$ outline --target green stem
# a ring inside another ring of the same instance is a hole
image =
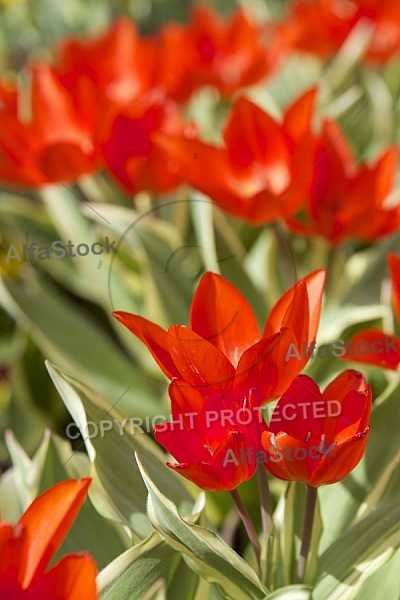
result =
[[[256,530],[249,514],[236,488],[230,491],[231,496],[235,504],[241,519],[248,535],[250,541],[253,547],[258,567],[259,573],[261,573],[261,561],[260,563],[261,551],[260,544]]]
[[[307,495],[303,531],[301,549],[297,565],[296,578],[296,583],[300,583],[303,582],[311,542],[313,525],[317,498],[317,488],[308,486]]]
[[[259,465],[257,469],[257,478],[259,491],[260,503],[261,518],[263,534],[266,535],[270,529],[272,522],[272,506],[270,493],[268,481],[268,477],[267,472],[263,465]]]
[[[275,222],[272,223],[277,245],[277,251],[282,253],[281,256],[284,263],[284,267],[286,276],[291,278],[296,283],[298,275],[296,253],[294,249],[292,237],[290,233],[284,231],[284,226]]]

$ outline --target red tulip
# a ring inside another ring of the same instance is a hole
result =
[[[127,105],[154,87],[153,74],[156,48],[153,41],[140,38],[133,20],[126,17],[119,17],[113,22],[108,30],[98,36],[81,39],[70,38],[63,41],[57,52],[59,61],[58,72],[61,82],[70,93],[80,114],[94,125],[104,107],[104,103],[114,103],[118,105]]]
[[[217,392],[206,398],[199,390],[175,379],[169,387],[171,402],[172,421],[155,426],[154,434],[158,442],[163,445],[178,462],[178,465],[167,462],[167,466],[176,471],[203,489],[214,491],[225,491],[234,489],[241,483],[252,477],[256,467],[255,456],[260,446],[261,433],[267,429],[259,408],[260,399],[258,390],[250,390],[246,399],[240,403],[236,402],[232,396],[226,392]],[[251,451],[252,460],[245,460]]]
[[[397,230],[400,225],[400,204],[391,208],[387,207],[386,203],[395,183],[399,150],[395,147],[391,147],[382,154],[375,165],[362,164],[357,166],[350,148],[338,124],[332,121],[324,121],[323,131],[318,141],[318,147],[313,161],[315,166],[308,178],[312,181],[311,192],[305,199],[305,214],[287,219],[287,223],[291,230],[302,235],[313,235],[323,237],[335,246],[346,239],[354,238],[372,242]]]
[[[351,338],[346,346],[346,353],[339,358],[360,363],[369,364],[393,370],[396,370],[400,363],[400,337],[395,335],[387,334],[377,329],[368,329],[358,333]],[[389,270],[392,282],[392,298],[395,315],[400,325],[400,258],[393,253],[389,253],[388,258]]]
[[[250,388],[258,388],[263,394],[263,402],[276,398],[285,391],[293,379],[302,369],[310,356],[310,351],[300,359],[292,354],[288,359],[288,352],[291,346],[301,350],[311,341],[315,340],[320,314],[325,274],[322,270],[311,273],[288,290],[274,306],[267,320],[261,337],[253,311],[245,299],[235,287],[218,275],[207,272],[201,280],[193,299],[190,317],[191,327],[172,325],[167,332],[155,324],[137,315],[115,311],[114,316],[145,344],[167,377],[180,379],[195,387],[199,388],[204,396],[211,396],[216,391],[224,390],[240,401],[247,396]]]
[[[49,564],[63,541],[87,495],[90,479],[70,480],[58,484],[41,495],[31,504],[16,525],[0,521],[0,597],[4,600],[93,600],[97,598],[96,584],[97,566],[88,553],[72,554],[67,555],[49,569]]]
[[[339,49],[353,29],[362,19],[373,26],[373,35],[366,52],[366,59],[381,63],[385,63],[400,51],[400,12],[397,0],[387,0],[383,2],[379,0],[318,0],[311,2],[304,0],[298,0],[292,4],[292,13],[280,28],[284,42],[299,50],[327,57],[334,55]]]
[[[241,8],[236,9],[229,20],[223,20],[215,10],[205,5],[198,5],[193,8],[190,22],[187,26],[165,25],[161,32],[161,44],[159,58],[165,57],[165,70],[160,69],[161,79],[157,83],[163,85],[163,76],[167,70],[171,72],[169,83],[175,81],[175,89],[167,84],[167,92],[179,100],[186,100],[196,88],[207,85],[211,85],[217,88],[223,96],[230,96],[241,88],[251,85],[262,79],[277,66],[281,53],[271,32],[251,22]],[[173,76],[176,65],[182,77]],[[271,37],[267,39],[268,32]]]
[[[233,107],[224,131],[224,147],[217,147],[183,135],[173,137],[157,136],[157,143],[167,151],[176,165],[181,178],[208,196],[224,209],[252,224],[261,224],[292,215],[298,211],[304,196],[309,188],[305,176],[312,168],[313,141],[310,135],[316,90],[312,89],[295,101],[285,112],[281,123],[277,122],[260,108],[245,98],[239,99]]]
[[[366,382],[362,374],[351,370],[343,372],[330,383],[322,394],[316,384],[308,376],[300,375],[292,384],[279,401],[272,415],[268,431],[262,433],[262,444],[265,455],[261,456],[269,472],[279,479],[299,481],[314,487],[339,481],[348,475],[356,466],[362,458],[366,445],[372,401],[371,387]]]
[[[3,105],[0,109],[0,138],[1,148],[0,181],[7,185],[36,187],[59,180],[67,182],[73,181],[82,175],[92,173],[98,166],[98,156],[93,145],[92,132],[88,126],[77,117],[70,96],[59,82],[54,71],[48,64],[30,65],[27,75],[31,82],[31,90],[19,89],[15,86],[3,84],[0,93]]]
[[[171,99],[167,98],[159,90],[154,90],[127,107],[119,107],[115,110],[111,109],[109,113],[105,113],[103,125],[99,127],[99,142],[107,168],[118,184],[131,194],[144,190],[156,193],[168,192],[177,186],[181,181],[177,174],[175,166],[164,150],[154,143],[154,134],[181,135],[184,131],[184,123],[177,105]]]

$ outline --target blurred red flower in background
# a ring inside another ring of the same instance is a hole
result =
[[[326,388],[322,394],[317,386],[309,376],[301,375],[295,380],[279,401],[271,417],[271,421],[267,432],[262,433],[262,445],[267,455],[266,466],[269,472],[279,479],[299,481],[314,487],[339,481],[345,477],[354,469],[361,459],[366,447],[372,401],[371,389],[362,374],[352,370],[346,370],[336,377]],[[313,406],[304,419],[301,412],[293,418],[292,409],[288,417],[284,407],[299,407],[299,399],[303,405]],[[340,403],[340,413],[329,416],[328,409],[323,416],[324,403],[335,400]],[[318,404],[318,411],[313,410]]]
[[[311,123],[317,91],[313,88],[296,100],[285,112],[281,123],[277,122],[260,108],[245,98],[240,98],[233,107],[223,133],[224,147],[217,147],[183,135],[172,137],[157,135],[157,143],[168,152],[177,165],[180,176],[194,187],[210,197],[218,205],[252,224],[261,224],[292,215],[299,210],[303,198],[307,193],[307,174],[313,167],[312,159],[314,144],[311,134]]]
[[[260,406],[259,390],[250,390],[246,399],[238,404],[227,392],[217,392],[205,398],[199,390],[175,379],[169,387],[172,421],[157,425],[154,430],[155,439],[166,448],[179,463],[173,464],[166,462],[168,466],[203,489],[214,491],[225,491],[235,489],[239,484],[253,477],[256,466],[255,461],[240,461],[240,455],[251,448],[255,454],[260,447],[261,433],[267,429],[260,410],[254,410]],[[229,450],[240,465],[229,459]]]
[[[157,84],[163,85],[170,96],[179,101],[187,100],[193,91],[202,86],[209,85],[216,87],[224,97],[228,97],[239,90],[255,83],[277,68],[284,52],[279,44],[277,35],[272,28],[252,23],[240,7],[235,10],[229,20],[224,20],[211,6],[197,5],[192,8],[190,21],[187,25],[167,24],[161,29],[158,61],[160,67],[157,76]]]
[[[153,90],[136,101],[129,106],[112,109],[104,115],[98,130],[98,139],[107,169],[118,183],[128,192],[132,194],[144,190],[156,193],[161,193],[169,191],[177,186],[181,182],[174,163],[163,149],[153,141],[154,134],[178,135],[190,130],[191,126],[184,127],[184,123],[177,104],[158,90]]]
[[[98,167],[99,157],[94,146],[90,126],[78,118],[70,95],[61,85],[53,69],[47,64],[29,65],[26,73],[29,83],[22,89],[11,83],[1,82],[0,97],[2,104],[0,111],[0,181],[6,185],[35,187],[54,182],[56,178],[66,182],[72,181],[82,175],[92,173]]]
[[[316,152],[313,160],[314,168],[307,178],[311,183],[311,190],[309,196],[305,198],[304,214],[287,219],[287,224],[292,231],[304,235],[313,235],[323,237],[335,246],[346,239],[354,238],[372,242],[397,230],[400,225],[400,204],[394,207],[387,207],[386,203],[395,183],[399,151],[395,146],[388,148],[373,166],[364,163],[357,165],[353,154],[337,122],[327,120],[323,124],[322,133],[319,137]]]
[[[286,358],[291,343],[303,352],[303,344],[315,340],[320,314],[325,277],[325,270],[320,270],[309,274],[285,292],[272,309],[261,336],[253,311],[247,301],[234,286],[220,276],[213,273],[206,273],[200,282],[192,301],[190,317],[191,327],[172,325],[167,332],[157,325],[137,315],[124,312],[114,312],[114,316],[146,345],[160,367],[168,378],[178,378],[201,390],[203,396],[210,396],[216,391],[223,390],[233,393],[236,399],[243,400],[251,388],[257,388],[263,393],[263,403],[279,397],[308,361],[308,356]]]
[[[225,97],[260,80],[277,66],[283,53],[280,42],[274,28],[266,28],[252,23],[241,9],[237,9],[229,20],[224,20],[211,6],[197,5],[191,10],[191,18],[188,24],[165,23],[156,35],[141,37],[133,20],[126,17],[118,17],[104,33],[84,39],[68,38],[60,45],[57,55],[59,62],[58,72],[62,83],[75,97],[81,111],[87,111],[87,99],[98,101],[100,96],[119,104],[126,104],[155,87],[162,88],[167,95],[177,101],[186,101],[197,88],[206,85],[214,85]]]
[[[153,75],[155,52],[153,42],[140,37],[134,21],[126,17],[118,17],[111,25],[109,29],[100,35],[81,39],[67,38],[60,45],[57,51],[58,64],[57,71],[61,83],[69,92],[74,101],[78,113],[94,125],[98,119],[100,110],[104,110],[104,104],[111,103],[119,105],[129,104],[154,86]]]
[[[22,516],[17,525],[0,521],[0,597],[4,600],[93,600],[97,598],[96,584],[97,566],[88,553],[69,554],[48,570],[48,566],[64,539],[87,495],[90,479],[79,480],[70,480],[59,483],[35,499]]]
[[[380,330],[371,328],[360,332],[353,336],[346,346],[346,353],[339,357],[344,360],[348,360],[360,363],[369,364],[393,370],[396,370],[400,362],[400,337],[394,335],[386,334]],[[393,253],[388,254],[388,263],[392,286],[392,300],[394,311],[398,324],[400,324],[400,258]],[[360,350],[356,349],[360,346]]]
[[[299,50],[319,55],[323,57],[329,57],[335,54],[356,25],[363,19],[369,21],[374,27],[371,41],[366,52],[366,58],[383,64],[400,51],[400,12],[398,0],[316,0],[311,2],[307,0],[299,0],[292,3],[291,14],[279,27],[283,37],[282,42]]]

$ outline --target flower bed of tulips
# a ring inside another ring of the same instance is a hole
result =
[[[400,178],[400,6],[397,0],[267,0],[196,2],[177,0],[75,2],[12,0],[0,2],[0,416],[0,600],[400,600]]]

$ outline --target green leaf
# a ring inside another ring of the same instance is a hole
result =
[[[250,599],[261,599],[268,593],[251,567],[238,555],[215,533],[202,527],[188,523],[180,516],[175,505],[159,491],[137,453],[136,457],[140,470],[149,493],[148,504],[148,515],[153,525],[159,532],[173,547],[184,555],[186,561],[196,572],[210,583],[217,583],[229,598],[245,600]]]
[[[292,585],[281,588],[277,590],[268,596],[268,600],[312,600],[312,586],[301,584],[296,585]]]
[[[119,406],[120,410],[143,417],[157,415],[157,404],[155,400],[154,387],[138,368],[134,367],[112,339],[95,326],[91,317],[62,296],[55,288],[47,283],[37,281],[34,287],[25,288],[20,282],[2,279],[0,283],[0,299],[13,317],[31,331],[32,336],[45,355],[65,369],[72,372],[78,377],[97,389],[113,403],[124,394]]]
[[[139,451],[146,458],[152,476],[157,483],[176,503],[191,502],[191,497],[180,477],[165,466],[165,455],[157,445],[145,434],[129,428],[129,420],[123,418],[97,393],[47,362],[46,365],[53,381],[70,414],[81,431],[92,466],[90,473],[93,478],[90,494],[92,501],[101,514],[127,524],[142,538],[149,535],[151,528],[146,516],[146,501],[147,493],[134,458],[134,452]],[[88,421],[98,425],[103,422],[103,429],[99,428],[99,436],[87,437],[95,432],[93,424],[88,430]],[[76,459],[72,454],[69,461]]]
[[[301,483],[292,481],[288,484],[284,495],[282,495],[276,509],[274,516],[274,520],[277,526],[281,536],[280,543],[282,561],[280,565],[281,572],[281,581],[286,585],[290,584],[294,579],[296,568],[296,564],[300,549],[306,499],[306,486]]]
[[[400,600],[400,550],[397,550],[391,559],[386,564],[381,567],[365,580],[365,581],[360,588],[355,600],[375,600],[378,598],[389,598],[392,600]]]
[[[16,523],[23,512],[22,504],[20,500],[17,485],[18,487],[17,479],[18,475],[15,468],[11,467],[4,472],[0,477],[0,507],[2,520]]]
[[[108,600],[129,598],[129,600],[137,598],[143,600],[147,598],[163,598],[167,588],[170,598],[181,597],[187,600],[207,600],[210,586],[188,567],[182,557],[181,553],[174,550],[158,533],[153,532],[148,538],[126,552],[107,567],[99,576],[99,584],[101,592],[100,598]],[[204,514],[205,500],[205,495],[201,494],[193,507],[190,515],[187,520],[194,523],[202,519]]]
[[[357,523],[341,535],[321,556],[318,567],[318,576],[313,596],[315,600],[349,600],[354,598],[365,579],[390,559],[394,552],[400,545],[400,506],[397,500],[394,504],[383,503],[372,513]]]
[[[175,564],[180,560],[179,556],[155,531],[149,537],[119,556],[98,575],[98,583],[100,594],[100,600],[142,600],[144,595],[150,591],[154,593],[154,584],[160,585],[159,580],[166,580]]]
[[[270,528],[261,541],[261,579],[262,581],[268,589],[276,589],[276,584],[277,572],[279,561],[279,535],[273,522]]]
[[[281,570],[280,579],[286,585],[295,580],[296,569],[298,560],[303,532],[304,516],[305,512],[307,488],[303,483],[292,481],[288,485],[285,494],[281,497],[274,515],[275,522],[280,532],[281,564],[279,565]],[[317,568],[318,560],[318,549],[323,529],[320,507],[320,500],[318,495],[316,504],[310,548],[304,579],[307,584],[313,582]]]

